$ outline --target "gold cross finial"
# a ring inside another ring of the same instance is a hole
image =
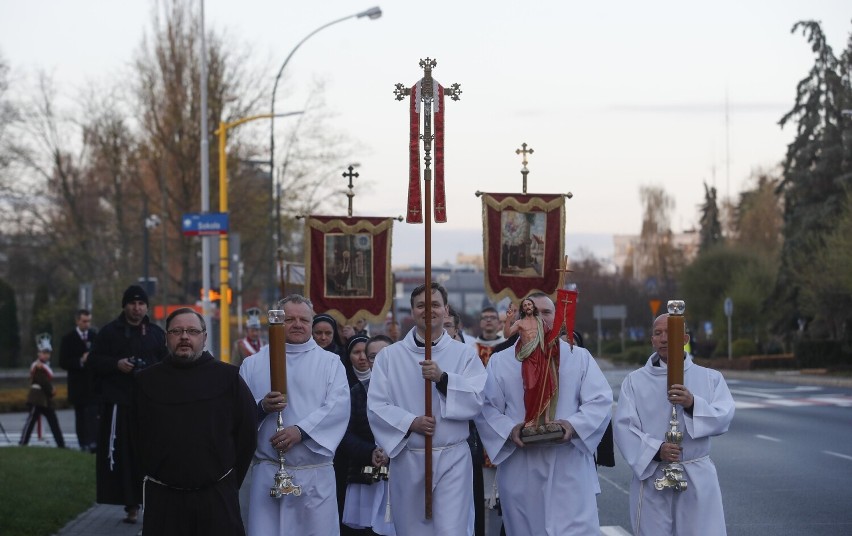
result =
[[[523,178],[523,193],[526,194],[527,192],[527,176],[529,172],[527,166],[528,162],[527,157],[528,153],[530,155],[534,153],[533,148],[529,147],[524,141],[520,149],[516,149],[516,154],[522,155],[522,163],[523,167],[521,171]]]

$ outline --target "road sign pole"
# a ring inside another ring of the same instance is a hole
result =
[[[730,362],[732,359],[732,323],[733,303],[731,298],[727,297],[724,302],[724,311],[727,318],[728,358]]]

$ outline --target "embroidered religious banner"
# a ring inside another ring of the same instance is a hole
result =
[[[540,291],[550,295],[555,292],[559,283],[559,270],[564,252],[564,233],[565,221],[564,194],[511,194],[483,193],[482,197],[483,209],[483,253],[486,293],[494,303],[508,296],[514,303],[532,292]]]
[[[382,322],[391,306],[392,294],[391,260],[392,218],[308,216],[305,225],[305,287],[316,311],[330,314],[342,325],[356,318]]]

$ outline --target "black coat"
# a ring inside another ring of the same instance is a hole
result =
[[[369,424],[367,416],[367,388],[359,381],[350,388],[351,405],[350,420],[345,434],[337,450],[346,453],[348,465],[347,483],[369,484],[373,482],[370,477],[366,477],[361,474],[363,467],[372,465],[372,454],[376,447],[375,439]]]
[[[132,401],[133,383],[133,375],[120,372],[117,367],[118,361],[124,358],[135,357],[137,365],[134,373],[163,360],[167,354],[165,343],[165,332],[157,325],[151,323],[146,315],[140,325],[134,326],[127,323],[123,312],[117,319],[104,326],[95,338],[88,361],[95,375],[95,389],[105,403],[110,404],[130,405]]]
[[[89,362],[85,364],[80,363],[83,354],[89,351],[96,335],[95,330],[87,330],[87,340],[83,342],[76,328],[63,337],[60,344],[59,359],[60,366],[67,371],[68,401],[75,406],[81,406],[96,402],[94,394],[94,374]]]

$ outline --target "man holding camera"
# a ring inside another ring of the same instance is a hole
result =
[[[144,289],[133,284],[124,292],[122,300],[122,313],[99,332],[94,340],[88,360],[95,375],[95,389],[102,399],[97,446],[96,472],[97,478],[97,503],[125,505],[125,523],[136,523],[139,505],[142,500],[142,477],[136,452],[136,442],[133,436],[130,407],[133,399],[133,373],[163,360],[167,352],[164,331],[148,319],[148,296]]]

